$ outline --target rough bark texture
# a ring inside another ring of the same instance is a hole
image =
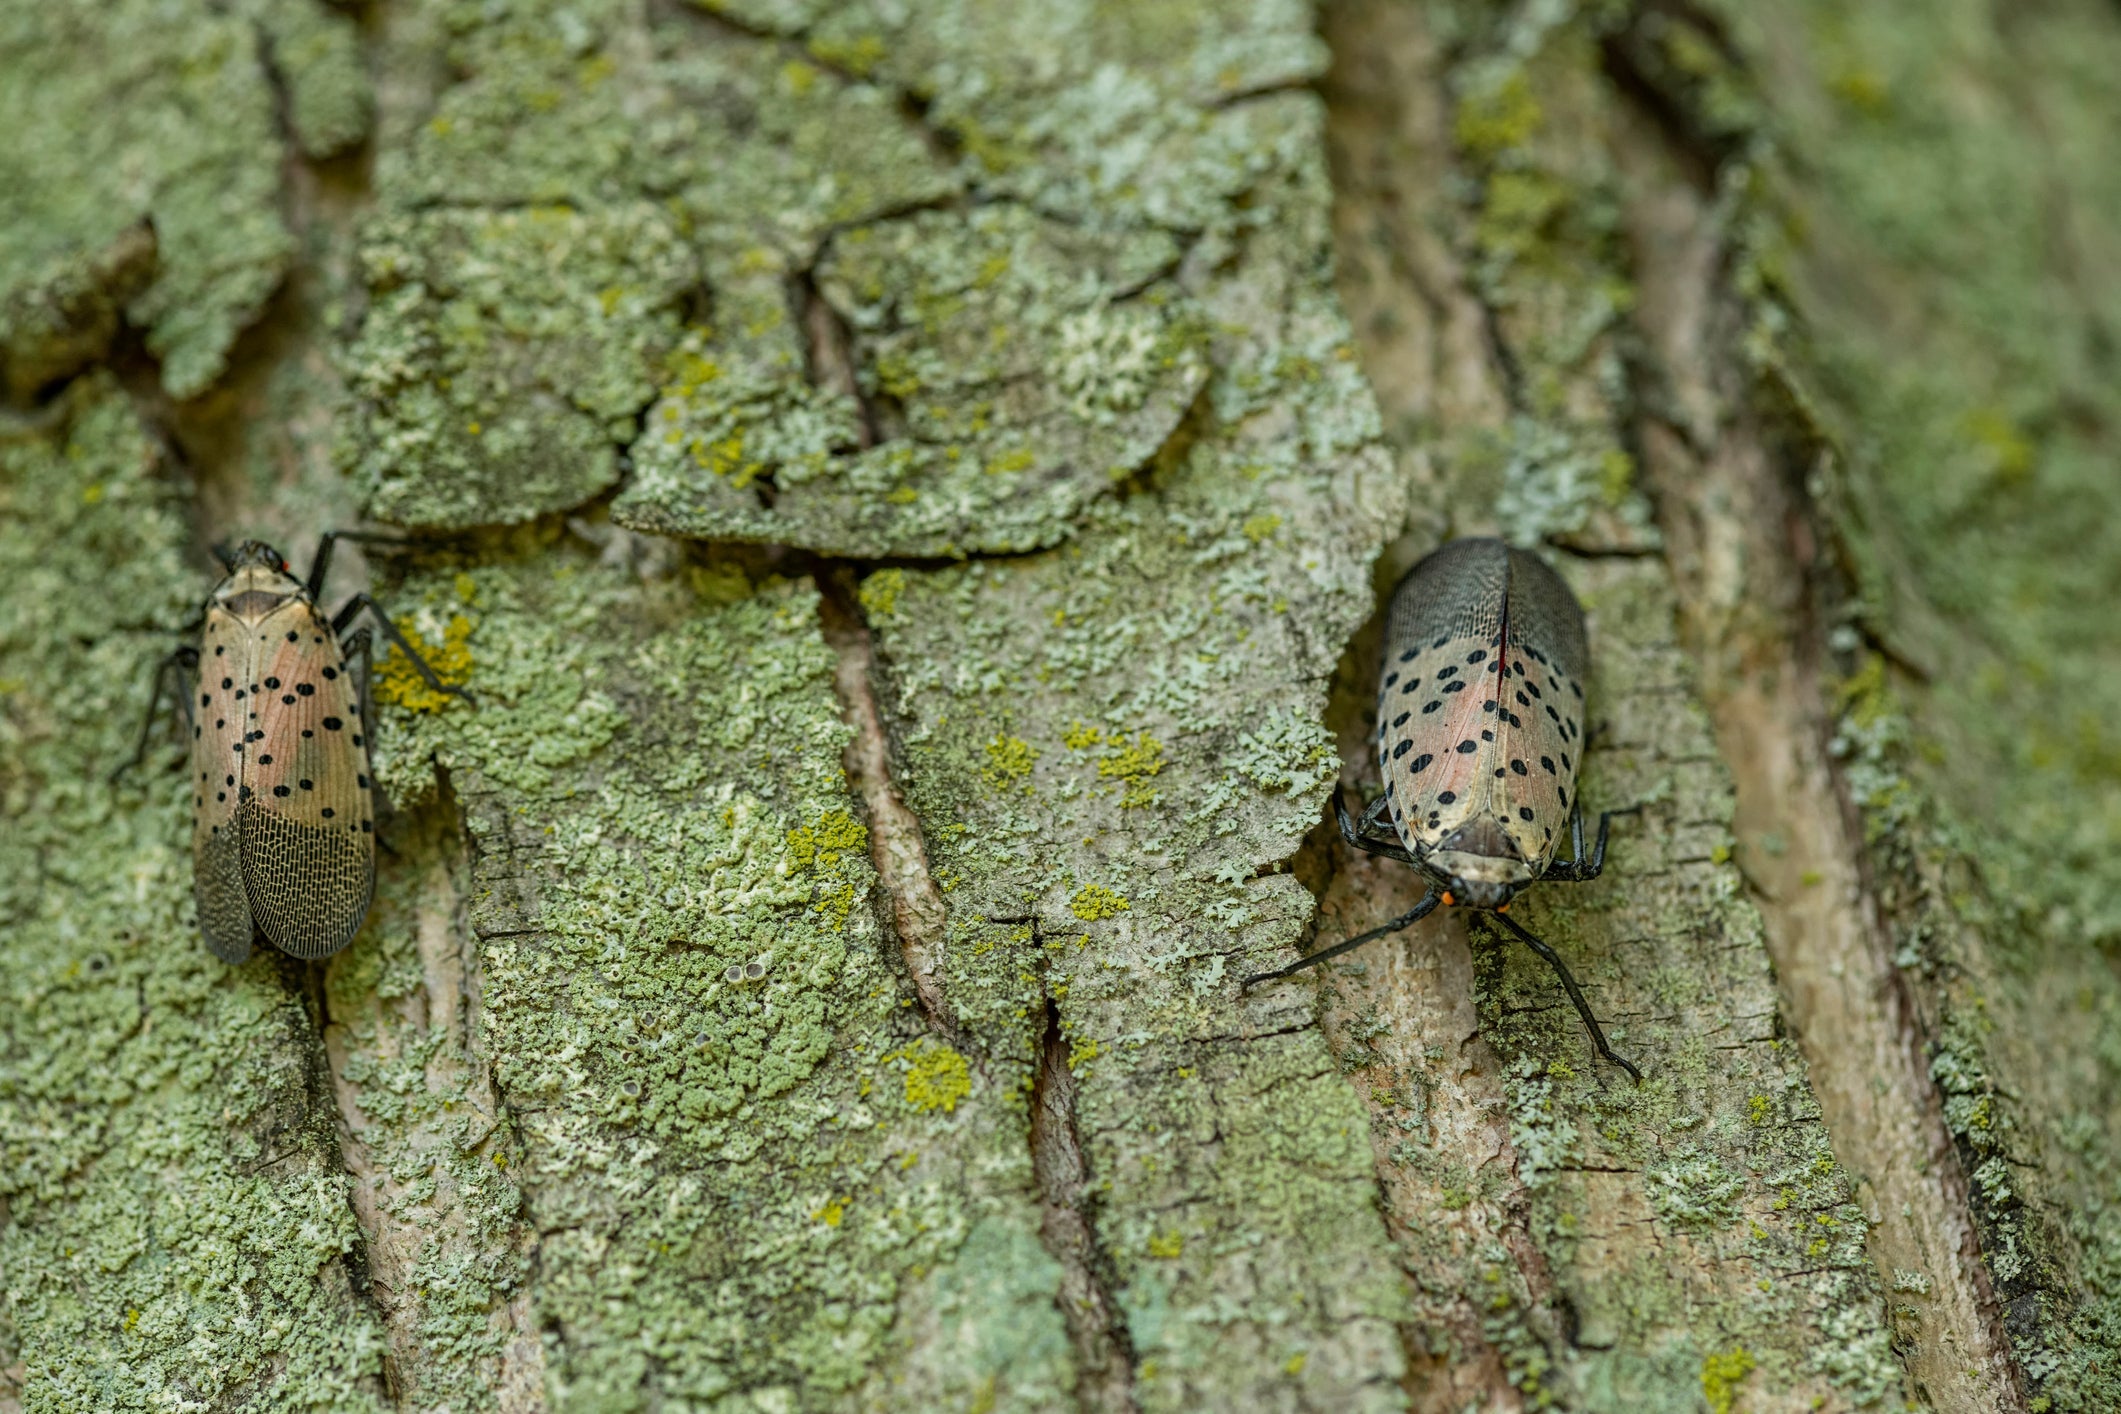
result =
[[[700,0],[0,4],[0,1127],[0,1409],[1792,1410],[2101,1411],[2121,1406],[2120,698],[2121,212],[2121,14],[2109,4],[1551,3]],[[387,850],[369,927],[329,964],[217,964],[196,940],[177,755],[161,741],[121,784],[149,674],[209,584],[211,541],[262,534],[302,561],[317,531],[370,515],[422,538],[341,561],[479,702],[457,706],[388,657],[375,673]],[[1467,532],[1541,545],[1588,608],[1595,673],[1585,804],[1621,810],[1603,879],[1533,891],[1513,914],[1561,949],[1644,1084],[1601,1066],[1539,961],[1479,918],[1444,914],[1312,973],[1243,993],[1237,980],[1403,911],[1421,892],[1412,871],[1345,850],[1321,813],[1335,782],[1364,789],[1382,594],[1428,547]]]

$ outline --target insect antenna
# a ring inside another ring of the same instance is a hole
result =
[[[1544,959],[1554,970],[1588,1030],[1597,1051],[1603,1058],[1625,1069],[1638,1085],[1643,1078],[1637,1067],[1611,1049],[1599,1023],[1593,1014],[1577,983],[1559,956],[1552,948],[1506,915],[1498,912],[1490,915]]]
[[[1281,978],[1316,965],[1384,936],[1404,929],[1433,911],[1441,901],[1441,890],[1432,885],[1421,901],[1406,913],[1382,925],[1336,945],[1309,955],[1284,968],[1243,978],[1240,990],[1248,989],[1256,984]]]

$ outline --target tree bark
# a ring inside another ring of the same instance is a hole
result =
[[[2087,0],[2038,7],[1427,3],[896,6],[879,0],[588,0],[562,8],[304,0],[47,8],[0,0],[0,340],[0,1409],[709,1409],[2105,1410],[2121,1406],[2121,988],[2115,976],[2121,639],[2102,603],[2121,578],[2115,131],[2121,12]],[[370,516],[413,541],[343,558],[331,599],[367,584],[477,708],[429,691],[399,658],[375,670],[384,857],[370,925],[329,963],[213,961],[192,919],[179,753],[162,742],[123,780],[149,677],[211,583],[210,543],[259,534],[302,562],[317,532]],[[1404,912],[1421,879],[1340,844],[1324,802],[1379,785],[1368,751],[1383,598],[1421,553],[1461,533],[1540,547],[1586,604],[1595,664],[1584,807],[1622,811],[1598,882],[1531,892],[1511,914],[1557,945],[1643,1083],[1599,1063],[1547,969],[1486,919],[1448,911],[1314,972],[1244,992],[1237,981]]]

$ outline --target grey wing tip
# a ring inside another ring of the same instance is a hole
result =
[[[365,909],[363,916],[355,920],[352,927],[337,936],[314,940],[287,940],[269,939],[277,950],[300,960],[313,961],[328,958],[345,949],[358,934],[365,917]]]
[[[253,950],[251,939],[246,934],[239,943],[217,937],[210,931],[202,927],[202,936],[210,952],[218,959],[231,965],[239,965],[249,960]]]

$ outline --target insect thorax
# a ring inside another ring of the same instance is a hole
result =
[[[245,623],[254,624],[294,602],[307,600],[307,592],[302,583],[284,571],[261,564],[245,564],[230,573],[215,590],[210,607],[230,615]]]

